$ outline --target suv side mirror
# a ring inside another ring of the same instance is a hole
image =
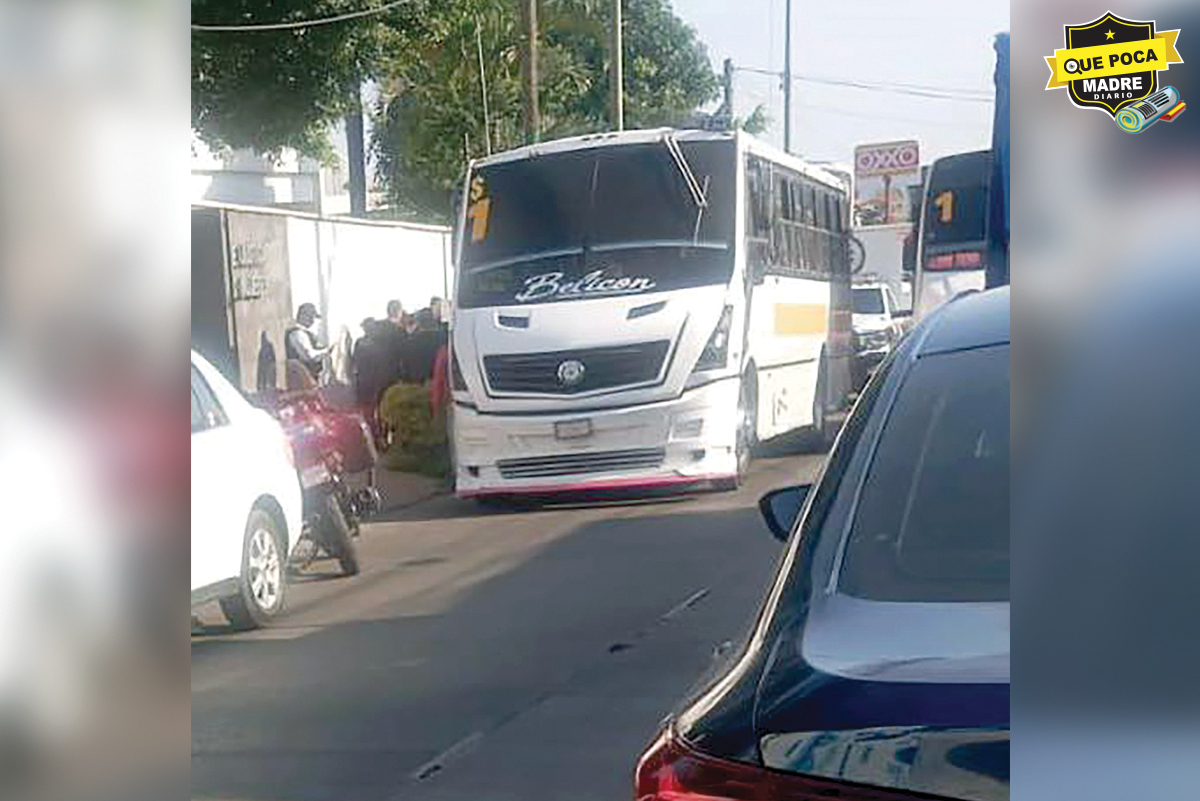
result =
[[[759,502],[759,508],[765,523],[773,536],[781,542],[787,542],[812,485],[801,485],[774,490],[763,496]]]

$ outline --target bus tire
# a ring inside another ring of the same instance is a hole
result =
[[[741,379],[739,390],[737,429],[735,433],[735,448],[736,476],[732,483],[734,488],[740,486],[748,472],[758,443],[757,432],[757,377],[755,369],[752,364]]]
[[[805,433],[804,444],[806,450],[815,453],[826,453],[830,448],[835,431],[831,431],[824,403],[825,377],[826,364],[824,350],[822,350],[819,362],[817,384],[813,402],[812,423]]]

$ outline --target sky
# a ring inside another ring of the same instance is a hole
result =
[[[1009,0],[792,0],[792,70],[794,75],[843,81],[895,84],[951,90],[976,97],[993,94],[994,34],[1009,30]],[[811,160],[851,163],[855,145],[909,139],[920,141],[922,163],[950,154],[990,147],[992,106],[990,102],[935,99],[888,91],[875,91],[796,80],[792,98],[792,151]],[[785,0],[671,0],[676,14],[697,30],[719,75],[727,56],[738,66],[782,72],[784,57]],[[780,147],[783,142],[783,96],[778,77],[738,72],[735,81],[735,114],[745,117],[760,103],[766,104],[772,127],[762,136]]]

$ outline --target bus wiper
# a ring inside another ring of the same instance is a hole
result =
[[[698,181],[679,145],[673,134],[669,132],[663,137],[666,146],[680,172],[697,208],[697,214],[693,234],[693,245],[698,241],[699,230],[703,215],[708,206],[707,195],[709,184],[709,176],[705,176],[703,187]]]
[[[665,143],[689,190],[698,209],[704,209],[708,206],[706,197],[707,185],[707,179],[703,188],[697,179],[673,134],[668,132],[664,137]]]

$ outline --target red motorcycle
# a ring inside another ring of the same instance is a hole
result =
[[[378,512],[382,502],[373,481],[377,454],[373,436],[366,422],[359,413],[336,408],[325,400],[318,389],[280,392],[268,406],[279,421],[292,445],[303,492],[304,536],[314,547],[301,552],[307,554],[298,568],[303,569],[322,554],[338,560],[345,576],[359,573],[357,541],[362,520]],[[347,483],[346,475],[366,472],[367,486],[353,491]]]

